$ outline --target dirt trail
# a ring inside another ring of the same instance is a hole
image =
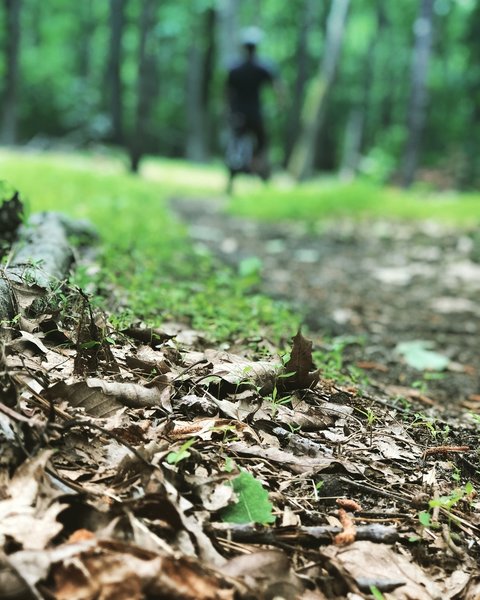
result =
[[[178,199],[172,202],[173,210],[188,226],[193,240],[209,249],[226,262],[235,266],[253,257],[258,257],[263,291],[277,298],[287,299],[303,315],[310,330],[324,336],[365,336],[364,344],[352,344],[346,350],[346,358],[353,362],[372,363],[369,375],[391,384],[418,385],[423,373],[406,366],[394,349],[399,342],[415,340],[430,340],[434,349],[451,360],[450,366],[441,379],[423,383],[426,393],[445,407],[467,406],[475,410],[480,392],[480,346],[477,341],[480,328],[480,306],[477,301],[480,288],[480,264],[474,260],[476,253],[475,241],[470,233],[432,223],[408,224],[380,222],[362,224],[347,222],[331,224],[263,223],[227,215],[223,201]]]

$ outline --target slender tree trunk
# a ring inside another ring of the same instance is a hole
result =
[[[288,168],[297,180],[302,180],[311,175],[314,165],[316,144],[321,134],[324,123],[326,108],[330,93],[334,83],[340,57],[350,0],[333,0],[327,22],[326,41],[318,75],[312,83],[303,107],[301,133],[292,153]]]
[[[130,144],[130,166],[132,172],[138,172],[140,161],[145,151],[145,136],[147,131],[151,101],[151,93],[152,88],[155,84],[154,79],[155,75],[154,60],[153,56],[149,51],[148,44],[148,40],[151,35],[155,22],[155,12],[157,4],[157,0],[143,0],[142,5],[140,19],[140,36],[138,60],[137,93],[135,119]]]
[[[111,122],[111,141],[119,144],[123,142],[123,89],[121,76],[122,52],[122,41],[125,22],[125,14],[126,0],[110,0],[110,39],[109,58],[107,71],[109,110]]]
[[[363,67],[360,72],[362,84],[358,102],[354,102],[347,122],[340,175],[342,179],[347,180],[353,179],[357,172],[361,156],[363,142],[364,144],[367,115],[370,102],[371,91],[373,80],[374,59],[376,52],[376,47],[380,32],[381,20],[377,13],[377,32],[372,38],[368,46],[363,62]]]
[[[3,108],[0,135],[0,142],[4,144],[14,144],[17,140],[18,112],[18,92],[20,72],[19,58],[20,50],[20,36],[21,30],[20,26],[21,4],[21,0],[4,0],[4,5],[6,18],[5,27],[5,70],[3,96]]]
[[[87,80],[90,78],[92,49],[92,41],[93,33],[96,23],[93,12],[92,0],[84,0],[78,5],[80,12],[80,28],[78,34],[79,36],[76,57],[77,55],[78,71],[79,75],[82,79]]]
[[[480,181],[480,74],[477,69],[480,62],[480,4],[477,3],[471,14],[464,42],[469,49],[469,57],[466,71],[468,75],[466,88],[467,96],[470,100],[470,109],[465,124],[463,139],[463,164],[458,177],[458,184],[463,188],[478,188]]]
[[[186,155],[188,159],[196,161],[205,161],[209,154],[209,96],[215,48],[214,47],[215,13],[214,9],[207,9],[200,20],[195,14],[189,53],[189,66],[188,70],[186,104],[188,130],[186,144]],[[201,27],[196,28],[197,22]]]
[[[295,62],[297,68],[290,111],[286,129],[286,143],[284,164],[287,165],[298,136],[301,124],[301,112],[305,94],[305,89],[308,77],[308,64],[309,60],[308,41],[310,31],[314,22],[315,9],[318,5],[317,0],[304,0],[303,6],[302,17],[297,43]]]
[[[240,4],[241,0],[218,0],[218,43],[220,62],[220,67],[224,70],[230,66],[232,62],[238,54],[238,43],[239,21]]]
[[[410,186],[414,180],[419,158],[423,131],[426,118],[426,111],[428,100],[427,79],[433,34],[433,16],[434,0],[421,0],[419,13],[414,25],[415,41],[412,58],[410,98],[408,108],[408,116],[407,127],[408,131],[403,163],[403,170],[402,183],[404,187]]]

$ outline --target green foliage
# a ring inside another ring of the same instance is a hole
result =
[[[429,501],[429,511],[421,511],[418,515],[419,522],[423,527],[438,528],[439,524],[432,520],[431,511],[436,508],[440,509],[447,515],[449,523],[454,522],[456,518],[452,511],[460,502],[465,500],[468,502],[475,493],[474,487],[469,480],[463,487],[454,489],[449,495],[434,498]]]
[[[375,600],[383,600],[386,598],[385,597],[381,592],[375,585],[371,585],[370,587],[370,591]]]
[[[480,220],[480,195],[455,193],[435,194],[415,189],[408,191],[382,186],[366,180],[359,180],[347,183],[334,179],[325,178],[294,186],[291,181],[278,178],[278,183],[267,188],[253,182],[239,181],[238,191],[230,209],[233,213],[263,219],[290,219],[301,220],[311,224],[326,219],[351,218],[355,219],[386,218],[402,220],[434,219],[443,222],[465,225],[476,225]]]
[[[195,443],[196,439],[192,438],[182,444],[182,446],[176,451],[171,452],[167,455],[166,460],[168,464],[176,465],[183,460],[184,460],[192,454],[187,450]]]
[[[237,523],[256,523],[263,524],[272,523],[276,520],[272,513],[272,505],[268,499],[268,493],[259,481],[253,477],[250,473],[242,470],[239,476],[232,481],[232,486],[238,497],[237,503],[226,508],[222,513],[222,520],[226,522]]]
[[[20,84],[18,101],[21,141],[41,140],[46,136],[67,138],[69,143],[79,144],[110,139],[112,119],[110,112],[111,89],[109,76],[111,27],[110,2],[66,3],[62,0],[23,0],[21,18]],[[406,138],[413,30],[418,8],[418,1],[386,2],[359,0],[351,3],[337,77],[327,108],[327,126],[318,145],[317,168],[335,170],[341,165],[350,116],[356,111],[363,115],[360,170],[382,182],[398,173]],[[145,150],[171,156],[185,155],[189,130],[189,106],[185,86],[196,75],[199,96],[206,105],[205,138],[218,157],[222,150],[220,130],[224,128],[224,81],[226,64],[238,54],[237,31],[222,29],[229,21],[224,3],[202,0],[181,3],[167,0],[154,4],[153,25],[146,39],[149,72],[148,125],[145,135]],[[480,11],[474,0],[440,0],[434,3],[434,41],[428,77],[429,104],[424,140],[424,165],[433,166],[455,183],[473,185],[479,176],[477,116],[478,92],[480,85],[478,32]],[[266,33],[260,52],[277,64],[291,96],[280,110],[273,101],[272,93],[266,95],[266,116],[272,131],[272,152],[278,164],[285,160],[286,146],[295,142],[295,118],[305,98],[305,90],[318,79],[319,66],[325,54],[325,32],[330,2],[291,1],[287,12],[276,0],[249,0],[231,5],[238,28],[258,21]],[[126,2],[120,60],[123,95],[121,114],[127,140],[134,130],[137,101],[138,65],[142,3],[138,0]],[[219,40],[212,59],[213,69],[205,69],[191,57],[206,49],[211,38]],[[215,11],[214,32],[204,26],[207,11]],[[6,47],[6,27],[0,34],[1,47]],[[4,82],[7,60],[0,62]],[[5,19],[6,6],[0,6],[0,18]]]
[[[9,182],[27,198],[30,211],[60,210],[75,217],[90,219],[101,235],[102,241],[101,270],[93,274],[81,269],[74,278],[75,283],[95,293],[95,301],[103,305],[113,316],[116,324],[120,329],[135,320],[143,319],[156,326],[167,320],[184,320],[214,339],[226,340],[233,337],[268,333],[279,342],[288,337],[298,328],[298,319],[283,305],[252,291],[251,286],[258,281],[255,269],[247,269],[240,274],[218,263],[209,255],[195,250],[189,243],[184,229],[166,210],[166,199],[183,194],[210,193],[222,184],[221,172],[172,161],[146,163],[147,176],[143,179],[126,174],[122,160],[115,156],[61,155],[57,154],[25,155],[4,152],[0,154],[0,168],[9,173]]]
[[[350,336],[344,337],[341,336],[325,342],[325,349],[321,350],[314,350],[313,357],[315,364],[319,367],[324,378],[334,380],[339,383],[354,383],[360,385],[364,385],[368,383],[368,378],[364,372],[352,365],[345,365],[344,353],[346,348],[353,344],[363,344],[365,340],[361,337]]]
[[[404,359],[407,364],[412,367],[419,370],[423,370],[442,371],[448,367],[450,360],[445,356],[432,350],[433,342],[425,340],[415,340],[397,343],[396,350]]]

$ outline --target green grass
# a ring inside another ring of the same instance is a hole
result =
[[[95,225],[102,238],[101,271],[93,276],[80,269],[73,280],[83,287],[95,285],[96,295],[113,314],[114,322],[121,327],[135,320],[144,320],[153,326],[168,320],[183,320],[204,331],[214,340],[224,340],[264,333],[273,337],[277,343],[293,335],[299,320],[283,306],[259,294],[252,293],[252,276],[244,276],[214,262],[211,257],[195,250],[188,242],[183,226],[174,220],[167,208],[167,199],[180,195],[216,195],[224,183],[220,170],[192,166],[176,161],[146,161],[142,178],[128,174],[121,158],[75,154],[41,154],[1,151],[0,156],[0,178],[19,190],[27,205],[28,212],[47,210],[61,211],[74,217],[87,218]]]
[[[291,219],[309,222],[319,220],[344,218],[357,219],[433,220],[457,226],[476,226],[480,221],[480,193],[462,194],[455,192],[434,192],[419,186],[408,191],[390,187],[381,186],[366,180],[359,180],[351,182],[342,182],[336,179],[322,179],[299,185],[295,185],[285,177],[279,177],[272,184],[262,187],[258,184],[242,182],[230,209],[236,214],[263,219]]]
[[[149,158],[142,163],[142,177],[131,176],[127,171],[125,158],[111,153],[28,153],[2,150],[0,154],[0,177],[19,189],[31,212],[42,210],[59,210],[75,217],[87,218],[96,226],[103,240],[101,255],[102,270],[94,277],[99,298],[105,297],[120,326],[129,321],[143,319],[153,326],[170,319],[183,319],[218,340],[255,335],[266,330],[276,341],[288,338],[295,332],[299,318],[280,305],[251,290],[256,278],[250,273],[236,272],[214,263],[211,257],[197,251],[188,243],[184,227],[173,219],[167,208],[167,200],[175,196],[200,197],[217,197],[222,195],[225,185],[225,174],[221,166],[199,166],[180,161]],[[434,219],[456,225],[475,226],[480,222],[480,194],[434,193],[418,188],[408,192],[379,186],[365,180],[346,183],[326,178],[296,186],[285,176],[277,176],[267,187],[253,178],[239,177],[232,200],[225,199],[225,209],[237,214],[264,219],[297,219],[311,224],[340,218],[363,219]],[[79,270],[75,280],[82,285],[92,284],[91,277]]]

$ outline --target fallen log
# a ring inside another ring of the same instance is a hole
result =
[[[12,248],[7,264],[0,273],[0,320],[9,321],[31,307],[35,300],[45,296],[60,285],[68,276],[74,261],[74,252],[69,240],[70,234],[91,241],[96,237],[91,227],[82,221],[73,221],[58,213],[51,212],[33,214],[19,229],[17,239]]]

